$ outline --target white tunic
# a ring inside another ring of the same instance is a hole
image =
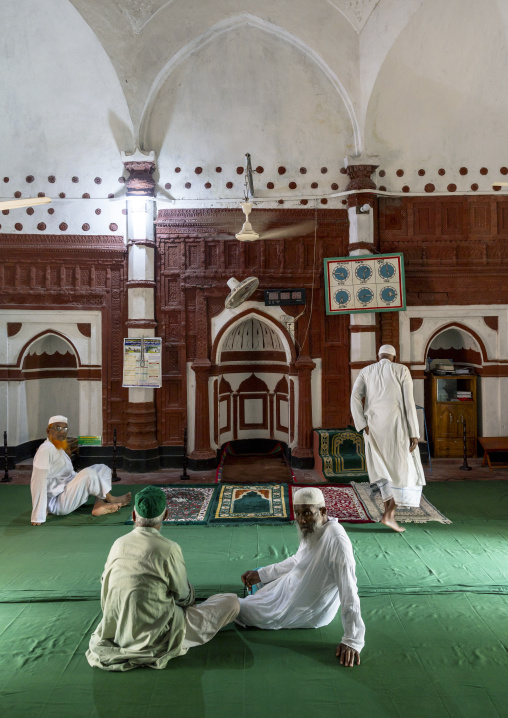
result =
[[[422,486],[426,484],[418,447],[413,452],[409,452],[410,438],[419,438],[419,427],[413,393],[413,385],[409,370],[403,365],[394,363],[387,359],[382,360],[362,369],[354,384],[351,399],[351,410],[357,432],[369,426],[369,434],[364,433],[365,452],[370,483],[389,483],[392,494],[397,504],[404,506],[419,506]]]
[[[283,561],[257,570],[264,587],[254,594],[240,600],[239,623],[266,629],[315,628],[327,625],[333,620],[340,606],[344,633],[341,642],[360,652],[363,647],[365,628],[361,616],[355,571],[355,563],[351,542],[345,531],[335,518],[329,518],[316,545],[311,546],[302,540],[296,554]]]
[[[33,463],[33,469],[31,483],[32,502],[33,508],[31,521],[41,523],[46,521],[46,513],[49,501],[58,496],[64,491],[67,485],[76,475],[68,454],[62,449],[57,449],[47,438],[36,452]]]
[[[33,506],[31,519],[32,523],[42,523],[46,521],[47,511],[56,515],[65,515],[70,513],[87,501],[90,495],[104,499],[111,489],[111,469],[104,464],[96,464],[82,470],[76,474],[69,457],[63,449],[58,449],[47,439],[39,448],[34,458],[34,466],[31,479],[32,504]]]

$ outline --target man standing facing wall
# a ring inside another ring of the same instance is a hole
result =
[[[382,345],[378,353],[379,361],[361,370],[354,384],[351,399],[351,409],[356,429],[364,432],[365,452],[370,483],[379,487],[385,507],[381,522],[399,533],[405,531],[395,520],[395,507],[419,507],[422,487],[426,484],[418,448],[419,427],[413,393],[413,386],[410,372],[404,365],[395,363],[396,350],[390,345]]]

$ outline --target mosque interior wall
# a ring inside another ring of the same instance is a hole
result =
[[[195,3],[82,0],[27,0],[31,17],[2,3],[0,21],[6,32],[5,70],[0,77],[0,121],[4,138],[1,180],[4,198],[50,196],[52,205],[2,211],[0,222],[0,416],[14,446],[35,440],[35,417],[47,410],[57,380],[77,383],[79,409],[72,415],[81,433],[101,434],[109,445],[116,427],[120,447],[128,442],[128,409],[146,413],[157,445],[180,452],[186,427],[190,451],[194,445],[195,365],[208,368],[210,448],[216,449],[238,429],[242,409],[244,432],[265,432],[298,444],[299,378],[294,358],[309,355],[316,365],[311,371],[311,425],[327,427],[348,425],[351,382],[383,342],[394,345],[413,372],[417,402],[422,403],[426,356],[422,339],[453,325],[481,343],[481,361],[474,361],[479,376],[482,431],[495,435],[508,430],[501,399],[508,380],[506,241],[508,237],[508,201],[491,183],[508,175],[506,148],[508,7],[498,0],[447,0],[320,1],[313,4],[292,0]],[[404,252],[408,311],[377,314],[373,320],[325,315],[321,259],[369,249],[349,246],[356,230],[348,221],[347,200],[341,196],[351,179],[344,165],[353,161],[373,167],[372,180],[378,189],[400,193],[400,197],[380,197],[356,239],[372,238],[374,252]],[[250,359],[241,376],[264,380],[268,398],[233,399],[240,373],[217,362],[212,353],[232,275],[241,280],[255,274],[261,286],[245,306],[266,313],[283,337],[289,325],[282,315],[297,318],[299,306],[276,311],[263,305],[263,288],[306,287],[308,311],[297,320],[291,341],[297,356],[286,359],[283,372],[274,360]],[[122,388],[122,338],[145,330],[128,319],[151,323],[150,331],[163,338],[163,387],[155,391],[155,413],[150,392]],[[154,153],[156,205],[144,214],[139,239],[150,238],[152,217],[156,214],[156,246],[133,245],[135,199],[125,197],[129,173],[121,161],[137,149]],[[245,193],[245,152],[252,156],[256,225],[271,230],[317,220],[316,253],[312,229],[301,235],[246,244],[231,239],[245,220],[238,203]],[[74,346],[77,368],[49,366],[23,370],[20,351],[42,331],[57,333]],[[284,376],[288,393],[274,390]]]

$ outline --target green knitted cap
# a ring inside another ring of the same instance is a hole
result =
[[[161,515],[164,511],[166,507],[166,496],[161,488],[153,486],[147,486],[136,494],[135,499],[135,511],[140,517],[150,519]]]

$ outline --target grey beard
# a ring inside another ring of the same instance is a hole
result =
[[[307,546],[311,548],[317,545],[320,539],[325,526],[323,522],[320,526],[315,525],[312,531],[304,532],[298,524],[297,525],[298,534],[301,541],[303,541]]]

